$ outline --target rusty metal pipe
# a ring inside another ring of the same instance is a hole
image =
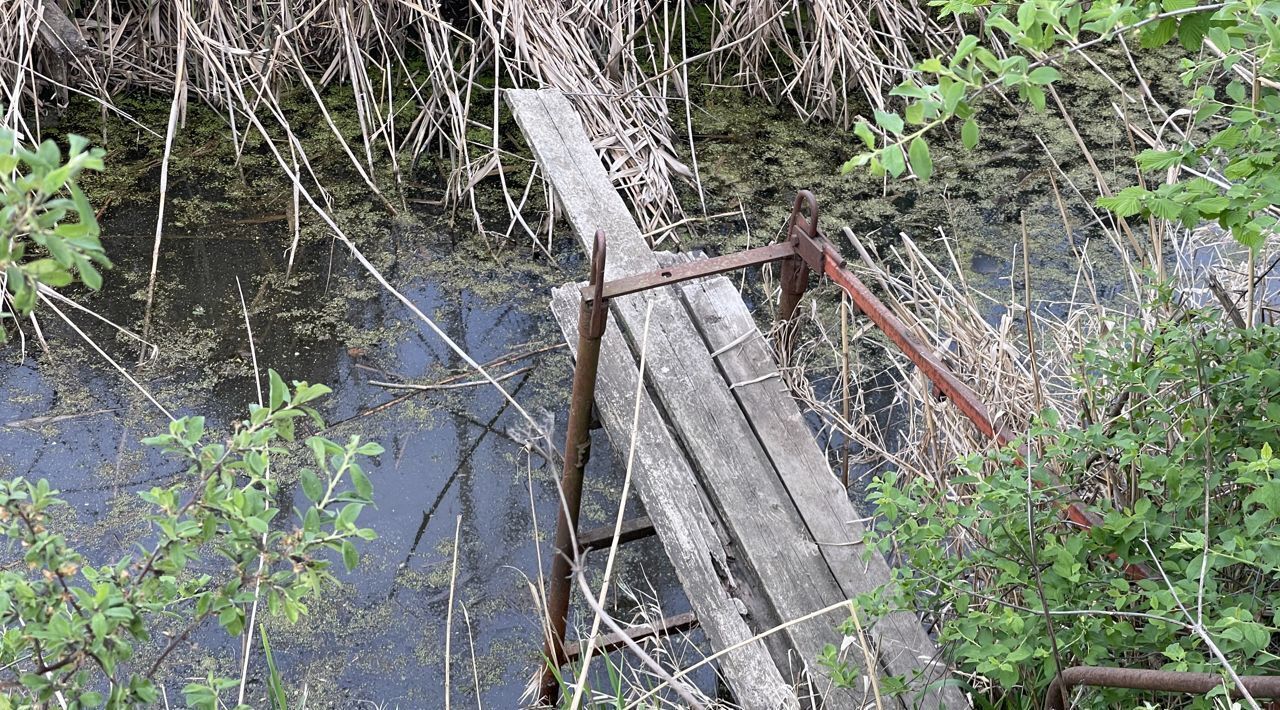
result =
[[[541,698],[544,703],[554,704],[559,694],[559,684],[554,671],[567,661],[564,645],[572,585],[573,563],[577,555],[576,540],[585,468],[590,456],[590,429],[602,337],[606,327],[608,304],[602,296],[604,282],[605,236],[601,229],[595,236],[590,284],[594,287],[594,299],[582,298],[579,317],[578,349],[575,364],[560,490],[563,496],[556,527],[556,546],[549,579],[548,608],[550,631],[546,649],[547,665],[542,675]]]
[[[1182,672],[1129,668],[1077,666],[1064,669],[1049,686],[1044,703],[1045,710],[1066,710],[1062,700],[1075,686],[1082,685],[1166,692],[1176,692],[1202,695],[1225,684],[1233,696],[1239,696],[1239,689],[1220,676],[1212,673]],[[1280,698],[1280,676],[1242,676],[1241,681],[1250,694],[1257,698]]]

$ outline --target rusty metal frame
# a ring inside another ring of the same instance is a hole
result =
[[[1045,710],[1066,710],[1065,700],[1073,687],[1082,685],[1203,695],[1225,684],[1233,696],[1240,697],[1239,689],[1219,675],[1210,673],[1182,672],[1145,669],[1087,666],[1077,666],[1063,669],[1052,682],[1047,690],[1044,705]],[[1280,676],[1240,676],[1241,682],[1251,695],[1260,698],[1280,698]]]
[[[564,468],[560,485],[564,499],[557,526],[556,553],[553,559],[548,606],[551,634],[547,646],[548,667],[543,677],[542,700],[554,701],[559,689],[553,670],[567,661],[564,639],[571,588],[570,577],[582,487],[582,476],[590,451],[590,420],[599,360],[600,340],[605,330],[610,299],[707,276],[773,262],[781,262],[779,321],[790,322],[807,287],[810,271],[829,278],[849,295],[852,301],[928,378],[940,396],[948,398],[985,435],[1002,447],[1015,442],[1014,434],[994,417],[972,388],[957,378],[931,350],[916,339],[907,326],[846,267],[844,259],[818,229],[819,210],[815,196],[809,190],[798,191],[782,242],[733,254],[681,264],[609,281],[604,280],[606,241],[603,231],[596,232],[592,256],[590,281],[581,290],[578,349],[567,429]],[[1076,501],[1063,504],[1064,518],[1084,531],[1101,523],[1101,518]],[[1153,576],[1143,565],[1126,563],[1111,554],[1131,579],[1145,579]],[[779,344],[784,353],[791,348],[790,330],[784,330]],[[1018,448],[1016,460],[1020,466],[1029,454],[1025,443]],[[609,539],[593,540],[594,545],[608,546]]]
[[[567,662],[564,646],[571,592],[572,565],[577,556],[576,537],[578,529],[584,472],[590,456],[590,433],[601,341],[606,327],[608,306],[603,297],[606,239],[602,229],[595,233],[589,287],[593,297],[581,301],[579,314],[578,349],[573,380],[570,408],[566,424],[566,440],[562,473],[559,490],[562,497],[556,527],[556,549],[552,559],[547,605],[549,632],[545,652],[549,663],[542,676],[541,698],[553,701],[558,694],[558,681],[553,671]]]

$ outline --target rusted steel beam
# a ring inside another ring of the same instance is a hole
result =
[[[571,579],[573,562],[577,556],[576,540],[583,484],[583,476],[590,454],[590,427],[602,337],[605,331],[608,308],[607,302],[602,297],[606,248],[603,230],[596,232],[593,252],[590,283],[594,299],[582,301],[579,319],[578,353],[575,365],[560,488],[562,503],[559,509],[556,532],[556,546],[549,579],[548,610],[550,632],[545,653],[549,662],[542,675],[541,696],[544,702],[554,703],[560,689],[554,670],[566,662],[564,644],[572,584]]]
[[[815,250],[819,237],[818,226],[818,208],[816,200],[812,192],[805,190],[797,194],[786,230],[786,243],[792,245],[794,252],[782,261],[780,278],[779,321],[789,321],[793,318],[799,302],[807,290],[810,269],[821,273],[821,266],[816,266],[820,253]]]
[[[875,296],[858,277],[844,267],[844,258],[816,229],[808,239],[817,248],[799,248],[799,253],[809,255],[806,260],[815,271],[825,275],[842,288],[856,305],[921,371],[941,394],[945,396],[984,434],[1005,447],[1016,439],[1013,433],[991,415],[987,407],[969,386],[957,378],[943,362],[913,336],[905,324]],[[1077,502],[1068,502],[1062,509],[1067,520],[1083,529],[1090,529],[1102,523],[1101,518]],[[1152,575],[1143,565],[1126,563],[1113,554],[1108,557],[1120,562],[1131,579],[1146,579]],[[1029,453],[1023,443],[1017,450],[1016,462],[1022,466]],[[798,196],[796,210],[801,205]]]
[[[614,537],[614,525],[609,524],[583,532],[578,537],[578,542],[581,550],[586,551],[607,548],[612,544]],[[636,518],[625,520],[617,538],[619,544],[645,538],[655,534],[655,530],[648,516],[641,516]]]
[[[694,612],[689,612],[664,618],[659,626],[645,625],[631,627],[625,630],[627,635],[633,642],[652,637],[669,635],[689,630],[697,626],[698,621]],[[610,654],[625,647],[626,643],[617,633],[611,633],[601,637],[594,645],[595,652]],[[565,653],[569,663],[573,662],[582,654],[583,648],[579,642],[573,642],[565,646]]]
[[[602,296],[606,300],[647,290],[661,286],[675,284],[694,279],[772,262],[795,254],[794,247],[788,242],[782,242],[733,254],[683,263],[666,268],[608,281],[604,285]],[[592,285],[586,285],[581,289],[586,300],[592,299]]]
[[[1127,668],[1082,666],[1066,668],[1056,677],[1047,690],[1044,706],[1045,710],[1066,710],[1063,700],[1075,686],[1082,685],[1204,695],[1219,686],[1226,685],[1233,696],[1241,696],[1239,689],[1229,681],[1216,674]],[[1256,698],[1280,698],[1280,676],[1241,676],[1240,680],[1249,693]]]

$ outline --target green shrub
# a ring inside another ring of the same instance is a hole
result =
[[[326,386],[296,382],[290,387],[272,370],[268,406],[254,405],[223,442],[206,441],[203,417],[188,417],[171,422],[168,433],[144,440],[189,464],[177,483],[140,494],[152,507],[153,547],[106,563],[88,560],[51,527],[50,511],[61,503],[47,481],[0,480],[0,536],[9,540],[5,559],[21,558],[22,564],[0,568],[0,688],[14,696],[0,696],[0,708],[48,703],[61,692],[70,708],[155,704],[159,698],[153,680],[171,651],[188,639],[193,631],[213,619],[232,636],[244,632],[249,610],[261,599],[271,613],[295,622],[331,577],[326,551],[339,556],[349,571],[358,563],[355,541],[375,538],[374,531],[356,526],[363,507],[371,502],[372,487],[358,459],[383,453],[380,446],[353,437],[344,446],[315,435],[306,440],[316,468],[301,470],[301,488],[311,504],[290,524],[277,521],[278,508],[270,505],[277,493],[280,470],[271,475],[272,458],[282,452],[281,443],[293,440],[297,417],[320,418],[309,404],[330,391]],[[201,708],[220,707],[218,692],[237,685],[236,681],[212,678],[185,687],[188,705]],[[154,660],[140,666],[133,661],[137,644],[152,643],[154,629],[175,627]],[[219,559],[220,564],[203,563],[199,574],[191,569],[192,560]]]
[[[1280,460],[1274,451],[1280,419],[1280,331],[1270,327],[1239,329],[1214,312],[1193,312],[1148,331],[1137,325],[1108,334],[1079,357],[1086,424],[1067,428],[1049,411],[1031,428],[1029,466],[1018,465],[1011,450],[965,460],[943,499],[929,483],[889,474],[872,484],[872,498],[883,518],[875,537],[879,551],[896,555],[898,595],[881,601],[899,607],[928,609],[944,620],[939,638],[961,672],[990,679],[987,699],[1003,707],[1038,707],[1054,674],[1055,659],[1043,609],[1049,609],[1063,666],[1085,664],[1222,673],[1228,663],[1240,674],[1280,674],[1275,636],[1280,587]],[[1134,691],[1090,690],[1082,707],[1137,707],[1141,696]],[[1062,511],[1067,500],[1082,500],[1104,520],[1086,533],[1065,520]],[[1122,566],[1143,564],[1153,576],[1131,580]],[[1192,698],[1190,707],[1211,707],[1210,699]],[[1160,696],[1161,703],[1188,701],[1187,696]],[[1196,627],[1222,652],[1217,658]]]

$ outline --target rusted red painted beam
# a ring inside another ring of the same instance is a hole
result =
[[[1007,446],[1015,440],[1013,433],[1005,426],[996,422],[986,406],[972,389],[953,374],[941,360],[915,338],[905,324],[876,297],[854,274],[844,267],[844,259],[824,237],[811,237],[821,245],[821,263],[810,267],[824,274],[845,291],[856,305],[925,375],[983,434],[995,440],[998,445]],[[1064,515],[1072,523],[1086,530],[1102,523],[1101,518],[1075,501],[1064,505]],[[1122,564],[1130,579],[1146,579],[1152,575],[1143,565],[1122,562],[1113,552],[1109,558]],[[1017,450],[1017,464],[1023,466],[1028,452],[1024,443]]]

